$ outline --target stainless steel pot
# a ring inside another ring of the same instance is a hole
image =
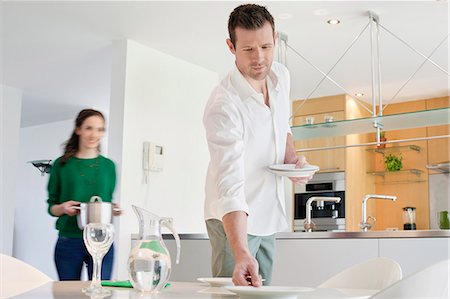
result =
[[[113,209],[113,205],[108,202],[103,202],[99,196],[92,196],[89,202],[80,204],[80,207],[74,207],[80,210],[80,212],[77,216],[77,222],[80,229],[83,230],[86,225],[90,223],[112,223]]]

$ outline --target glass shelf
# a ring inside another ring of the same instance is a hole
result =
[[[414,174],[420,176],[423,172],[422,170],[416,169],[402,169],[404,170],[394,171],[370,171],[366,173],[369,174],[377,176],[383,176],[383,178],[386,174],[391,175],[389,174],[393,174],[404,173],[402,174],[409,173]]]
[[[366,151],[371,152],[380,153],[384,155],[387,153],[398,152],[404,151],[408,151],[410,150],[419,152],[421,151],[421,147],[416,145],[408,145],[404,146],[397,146],[381,148],[372,148],[366,149]]]
[[[373,125],[375,121],[383,125],[383,129],[384,131],[441,125],[450,124],[450,108],[438,108],[440,109],[435,109],[412,112],[373,117],[355,119],[351,120],[344,120],[324,123],[312,124],[308,124],[297,126],[292,126],[291,128],[294,140],[300,140],[314,138],[349,135],[351,134],[374,133],[376,130]]]
[[[394,185],[400,184],[404,184],[421,183],[426,182],[426,180],[404,180],[400,181],[394,181],[384,182],[386,181],[378,182],[374,183],[379,185],[381,184],[386,185],[396,184]]]

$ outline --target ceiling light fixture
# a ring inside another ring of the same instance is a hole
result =
[[[336,19],[331,19],[327,21],[327,23],[332,25],[336,25],[340,23],[340,20]]]
[[[356,98],[357,97],[361,97],[365,95],[362,93],[355,93]]]

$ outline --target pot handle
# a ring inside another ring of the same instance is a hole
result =
[[[102,200],[100,196],[93,196],[90,198],[90,202],[102,202]]]

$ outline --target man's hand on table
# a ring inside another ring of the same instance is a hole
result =
[[[249,254],[245,254],[239,257],[235,257],[235,265],[232,280],[235,285],[242,286],[246,286],[250,285],[256,287],[260,287],[262,284],[261,278],[258,273],[259,266],[257,261],[254,257]]]

